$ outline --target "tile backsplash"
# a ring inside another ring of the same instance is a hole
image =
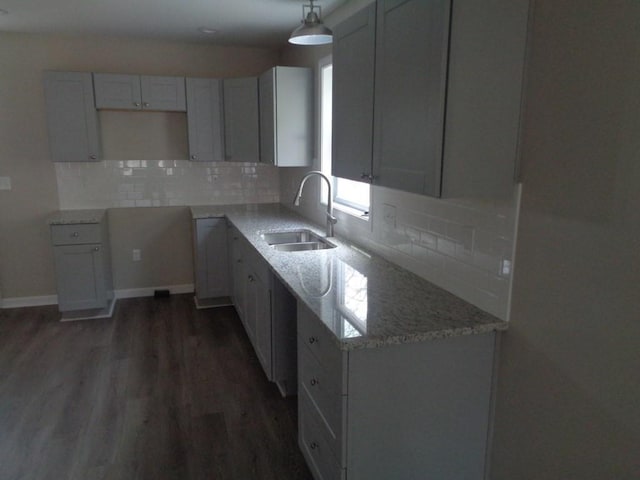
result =
[[[181,206],[211,204],[265,203],[279,202],[279,177],[276,167],[249,163],[200,163],[183,160],[110,160],[92,163],[59,163],[55,165],[60,205],[60,209],[91,208],[139,207]]]

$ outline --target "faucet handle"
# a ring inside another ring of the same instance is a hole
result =
[[[337,218],[328,212],[325,212],[329,222],[333,224],[336,224],[338,220],[337,219]]]

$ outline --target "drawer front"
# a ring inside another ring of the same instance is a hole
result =
[[[67,245],[90,244],[98,244],[102,243],[101,234],[101,229],[99,224],[75,224],[71,225],[52,225],[51,228],[52,241],[53,245]]]
[[[301,344],[306,345],[323,367],[332,372],[342,372],[342,366],[343,352],[338,348],[332,335],[317,317],[304,306],[299,305],[298,312],[298,334]],[[346,388],[346,382],[342,383]]]
[[[306,394],[302,393],[299,400],[299,445],[316,480],[337,480],[345,478],[345,471],[341,466],[342,462],[337,458],[333,449],[328,435],[309,400]]]
[[[343,412],[342,403],[344,398],[341,392],[341,371],[331,371],[324,368],[307,348],[299,343],[298,348],[299,388],[305,391],[318,414],[322,419],[333,441],[334,447],[339,450],[342,431],[342,420]]]

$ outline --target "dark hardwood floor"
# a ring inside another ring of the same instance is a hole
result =
[[[136,480],[189,479],[297,479],[312,480],[296,441],[296,398],[282,399],[275,385],[267,381],[233,307],[197,311],[189,294],[160,299],[146,298],[119,300],[113,319],[60,323],[56,306],[0,310],[0,480],[37,479],[75,480],[116,479]]]

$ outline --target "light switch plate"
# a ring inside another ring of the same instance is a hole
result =
[[[4,176],[0,176],[0,190],[10,190],[12,189],[11,184],[11,178],[9,177]]]

